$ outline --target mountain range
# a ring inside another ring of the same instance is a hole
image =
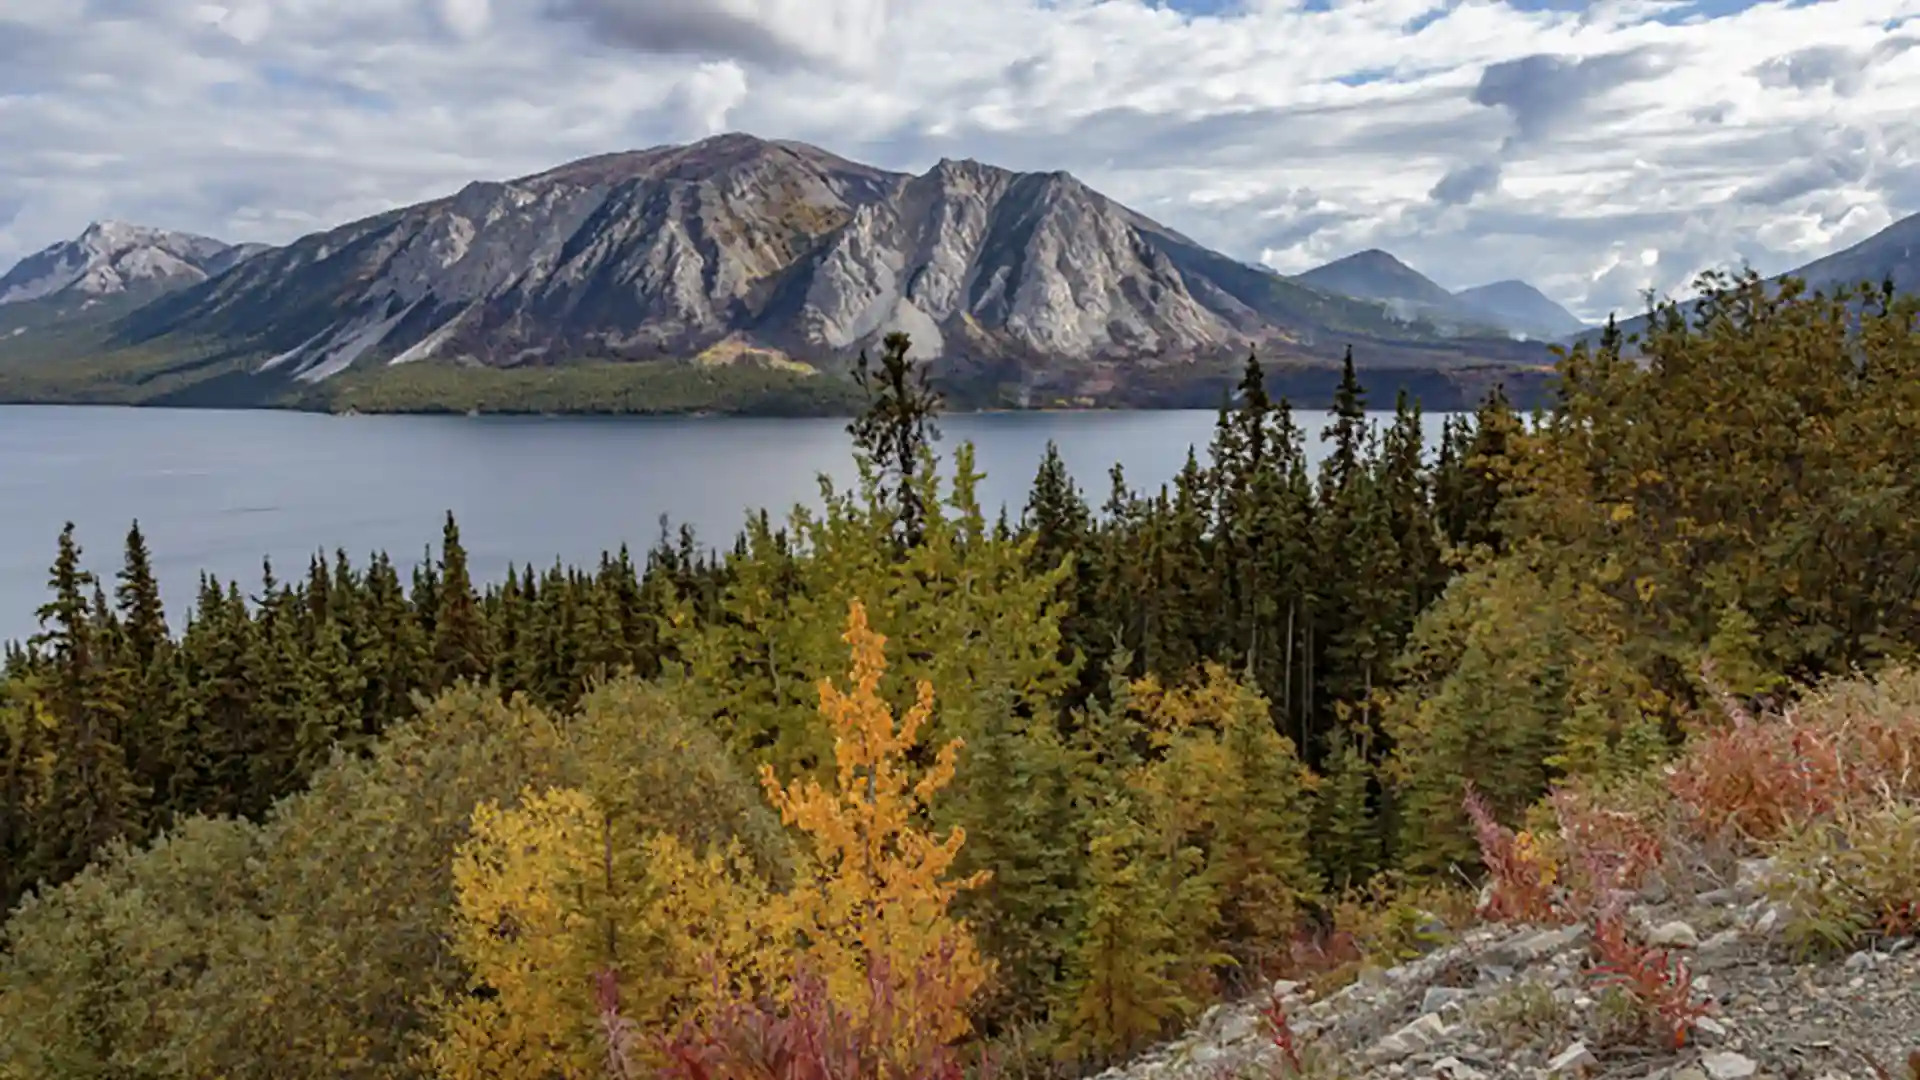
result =
[[[1399,319],[1425,321],[1459,334],[1500,334],[1547,340],[1559,339],[1586,329],[1583,322],[1529,284],[1516,280],[1506,280],[1451,293],[1382,249],[1370,249],[1341,258],[1293,277],[1295,281],[1341,295],[1378,301]]]
[[[519,179],[471,183],[456,193],[265,248],[107,222],[29,257],[0,279],[0,397],[234,404],[355,402],[343,389],[398,382],[442,387],[646,372],[754,371],[792,380],[844,373],[856,354],[901,329],[949,394],[974,405],[1214,405],[1247,351],[1258,351],[1272,370],[1319,386],[1349,344],[1378,394],[1408,387],[1430,398],[1473,397],[1495,382],[1537,381],[1550,360],[1539,343],[1580,331],[1580,320],[1524,282],[1506,281],[1451,293],[1381,250],[1361,252],[1291,278],[1229,258],[1100,194],[1065,172],[1017,173],[969,160],[943,160],[919,175],[876,169],[808,145],[730,133],[690,144],[597,156]]]

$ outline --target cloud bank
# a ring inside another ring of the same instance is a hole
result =
[[[1222,251],[1290,273],[1366,247],[1386,247],[1450,288],[1521,276],[1588,318],[1637,307],[1642,290],[1680,291],[1700,269],[1742,261],[1776,272],[1861,239],[1920,206],[1920,0],[1542,2],[1538,0],[1207,0],[1204,9],[1140,0],[257,0],[6,0],[0,19],[0,265],[108,216],[246,241],[275,242],[487,179],[532,173],[576,157],[735,130],[808,141],[878,165],[920,171],[942,156],[968,156],[1019,169],[1069,169],[1101,190]]]

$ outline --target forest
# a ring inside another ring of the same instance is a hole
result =
[[[1920,750],[1920,697],[1906,668],[1920,644],[1920,301],[1868,286],[1827,296],[1748,277],[1713,280],[1695,318],[1668,307],[1637,344],[1609,335],[1561,354],[1551,407],[1522,415],[1497,391],[1431,447],[1407,398],[1377,424],[1349,356],[1316,468],[1303,431],[1254,358],[1207,445],[1162,489],[1137,491],[1116,467],[1104,491],[1081,491],[1049,452],[1017,517],[982,511],[970,446],[940,446],[938,401],[891,338],[851,428],[860,482],[781,518],[756,510],[717,552],[684,529],[590,566],[518,567],[499,582],[474,582],[451,515],[432,559],[403,571],[386,554],[325,553],[246,583],[205,578],[186,618],[165,612],[137,522],[110,573],[91,570],[71,527],[59,538],[37,635],[6,650],[0,709],[0,1077],[629,1078],[1081,1076],[1127,1059],[1221,1001],[1283,975],[1337,982],[1473,917],[1539,915],[1540,897],[1597,865],[1601,812],[1759,845],[1790,832],[1810,861],[1848,783],[1920,800],[1910,773],[1856,767]],[[1910,853],[1887,889],[1807,898],[1807,935],[1841,940],[1920,929],[1920,815],[1860,816],[1851,849]],[[1770,714],[1838,688],[1898,702],[1870,745],[1849,734],[1823,803],[1782,779],[1813,743],[1769,741],[1726,718]],[[1647,1029],[1675,1013],[1645,993]]]

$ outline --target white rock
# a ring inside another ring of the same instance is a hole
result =
[[[1719,951],[1737,945],[1742,937],[1738,930],[1728,929],[1716,933],[1705,939],[1698,947],[1699,952],[1710,952]]]
[[[1453,1080],[1485,1080],[1486,1074],[1454,1057],[1449,1056],[1441,1059],[1433,1064],[1432,1069],[1434,1076]]]
[[[1259,1035],[1261,1030],[1261,1020],[1251,1013],[1240,1012],[1232,1014],[1220,1023],[1217,1041],[1224,1046],[1230,1046],[1248,1041]]]
[[[1292,996],[1300,990],[1302,984],[1293,980],[1279,979],[1272,984],[1271,992],[1274,997],[1284,999]]]
[[[1689,924],[1683,921],[1674,920],[1663,924],[1653,929],[1648,935],[1648,943],[1653,946],[1664,948],[1696,948],[1700,942],[1697,931]]]
[[[1400,1060],[1429,1046],[1444,1035],[1447,1029],[1446,1024],[1436,1015],[1428,1014],[1420,1017],[1396,1031],[1380,1039],[1367,1050],[1367,1057],[1378,1063],[1387,1063]]]
[[[1191,1048],[1187,1056],[1187,1063],[1196,1066],[1206,1066],[1215,1062],[1224,1057],[1224,1051],[1219,1047],[1206,1043],[1201,1043]]]
[[[1554,1075],[1564,1075],[1581,1073],[1597,1064],[1597,1060],[1583,1042],[1576,1041],[1551,1060],[1547,1066],[1547,1071]]]
[[[1470,999],[1473,995],[1470,990],[1448,987],[1430,987],[1424,994],[1421,1006],[1421,1013],[1437,1013],[1448,1006],[1458,1004]]]
[[[1735,888],[1746,895],[1756,896],[1764,892],[1774,875],[1775,867],[1774,859],[1746,859],[1739,862],[1736,874]]]
[[[1740,1054],[1728,1051],[1722,1051],[1705,1056],[1701,1062],[1711,1080],[1748,1080],[1758,1072],[1758,1065],[1752,1060]]]
[[[1554,930],[1543,931],[1508,942],[1490,951],[1487,959],[1492,963],[1513,966],[1519,966],[1538,961],[1585,942],[1587,928],[1581,924]]]

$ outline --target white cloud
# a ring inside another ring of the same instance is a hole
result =
[[[1364,247],[1386,247],[1449,287],[1522,276],[1588,316],[1637,305],[1640,289],[1676,290],[1703,267],[1745,259],[1764,270],[1787,269],[1920,209],[1920,56],[1919,0],[1770,1],[1729,16],[1688,21],[1689,2],[1622,0],[1529,11],[1495,0],[1348,0],[1311,13],[1297,0],[1253,0],[1197,18],[1142,0],[504,0],[5,0],[0,23],[0,264],[110,215],[245,240],[279,241],[363,214],[451,192],[472,179],[531,173],[575,157],[735,129],[811,141],[878,165],[919,170],[943,156],[970,156],[1020,169],[1069,169],[1106,192],[1225,252],[1292,272]]]
[[[434,0],[441,22],[455,35],[464,39],[474,38],[485,32],[491,21],[492,12],[489,0]]]
[[[675,94],[685,111],[685,118],[691,130],[690,137],[705,137],[726,131],[729,114],[749,95],[747,72],[736,62],[727,60],[704,63],[685,77],[675,89]]]

